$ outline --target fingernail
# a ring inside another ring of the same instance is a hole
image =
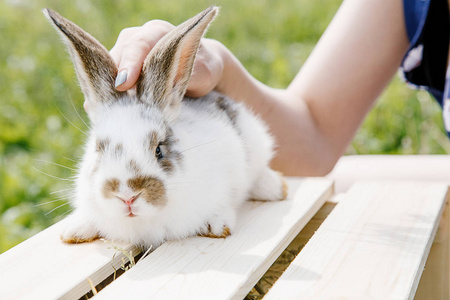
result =
[[[115,81],[115,88],[116,88],[123,84],[127,79],[127,70],[123,70],[118,73],[118,74]]]

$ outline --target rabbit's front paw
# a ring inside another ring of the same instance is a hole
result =
[[[221,217],[217,216],[206,222],[202,229],[200,231],[199,235],[204,237],[213,238],[225,238],[231,235],[231,228],[233,228],[234,222],[234,212],[231,210],[225,210],[224,213]]]
[[[92,242],[100,238],[101,237],[97,235],[95,236],[87,237],[75,235],[69,235],[63,234],[62,236],[61,234],[61,239],[64,243],[73,244],[87,243]]]
[[[225,225],[223,225],[221,231],[220,230],[215,232],[212,231],[212,228],[210,224],[208,224],[206,225],[207,229],[202,231],[199,235],[203,237],[214,238],[225,238],[232,234],[231,233],[230,228]]]
[[[60,236],[62,241],[66,243],[73,244],[91,242],[95,240],[100,238],[99,234],[92,224],[83,220],[77,216],[73,215],[68,217],[66,226],[62,232]]]

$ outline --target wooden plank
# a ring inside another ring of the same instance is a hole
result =
[[[87,278],[89,278],[95,286],[110,275],[114,273],[114,268],[120,268],[122,256],[120,253],[115,255],[116,250],[108,249],[111,245],[99,240],[88,244],[70,245],[60,242],[59,233],[64,224],[63,220],[4,253],[0,255],[0,299],[77,299],[91,290]],[[119,245],[128,251],[133,250],[137,255],[139,251],[133,247]]]
[[[333,210],[337,203],[329,201],[335,197],[333,195],[320,209],[311,219],[291,242],[255,285],[247,296],[251,299],[261,299],[270,289],[273,285],[288,267],[298,254],[311,238],[331,212]]]
[[[138,264],[100,292],[95,298],[105,299],[176,299],[243,299],[248,292],[309,220],[319,209],[332,193],[332,182],[324,179],[289,179],[289,195],[288,200],[277,202],[248,202],[242,209],[238,221],[238,225],[233,235],[225,239],[211,239],[199,237],[173,242],[165,243]]]
[[[446,300],[450,299],[450,208],[449,203],[450,193],[448,193],[445,209],[435,238],[430,251],[425,267],[425,269],[419,283],[419,284],[414,300],[426,300],[430,299],[437,300]]]
[[[347,197],[341,200],[306,246],[268,293],[263,300],[278,299],[412,299],[416,289],[443,210],[447,189],[447,184],[410,182],[368,182],[355,184],[348,193]]]

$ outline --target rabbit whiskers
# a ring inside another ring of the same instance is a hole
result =
[[[45,213],[46,216],[59,209],[64,207],[69,204],[68,200],[72,198],[73,194],[73,188],[67,188],[51,192],[50,195],[56,194],[57,196],[53,200],[34,205],[33,207],[37,207],[50,204],[57,202],[61,202],[64,201],[64,203],[56,207]],[[35,159],[35,161],[52,165],[73,171],[77,171],[75,169],[64,165],[45,160],[39,159]],[[42,174],[52,178],[58,179],[64,181],[73,181],[73,178],[62,178],[45,172],[33,166],[33,169]],[[61,218],[74,210],[70,208],[58,217]]]
[[[47,173],[40,170],[35,167],[33,167],[34,170],[42,174],[50,177],[53,178],[64,181],[74,181],[71,179],[67,178],[63,178],[53,175]]]
[[[76,171],[76,169],[56,163],[50,161],[39,159],[35,159],[35,161],[42,162],[57,166],[67,169],[74,171]]]
[[[71,121],[66,117],[59,107],[58,107],[55,103],[56,107],[60,113],[70,124],[81,132],[86,136],[88,136],[88,134],[77,126]]]
[[[205,146],[210,144],[213,143],[220,141],[220,139],[214,139],[216,140],[212,140],[201,144],[196,145],[180,151],[180,153],[183,153],[190,150],[195,149],[199,147]]]
[[[91,129],[89,125],[86,122],[80,115],[73,102],[72,98],[69,93],[68,96],[72,105],[73,108],[75,112],[78,117],[82,122],[89,130]]]

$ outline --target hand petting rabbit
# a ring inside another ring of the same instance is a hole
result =
[[[89,242],[101,236],[109,240],[128,242],[145,248],[158,246],[165,241],[199,235],[224,238],[234,231],[239,206],[248,199],[273,201],[285,199],[287,187],[282,177],[269,166],[274,150],[274,143],[264,123],[241,104],[236,103],[217,92],[212,92],[204,97],[196,99],[184,97],[201,39],[219,9],[212,6],[172,30],[157,43],[145,60],[135,91],[119,92],[114,87],[118,69],[108,51],[97,40],[73,23],[51,10],[45,8],[44,12],[61,34],[69,50],[87,104],[91,128],[76,180],[73,214],[68,217],[67,226],[61,237],[64,242],[71,243]]]

